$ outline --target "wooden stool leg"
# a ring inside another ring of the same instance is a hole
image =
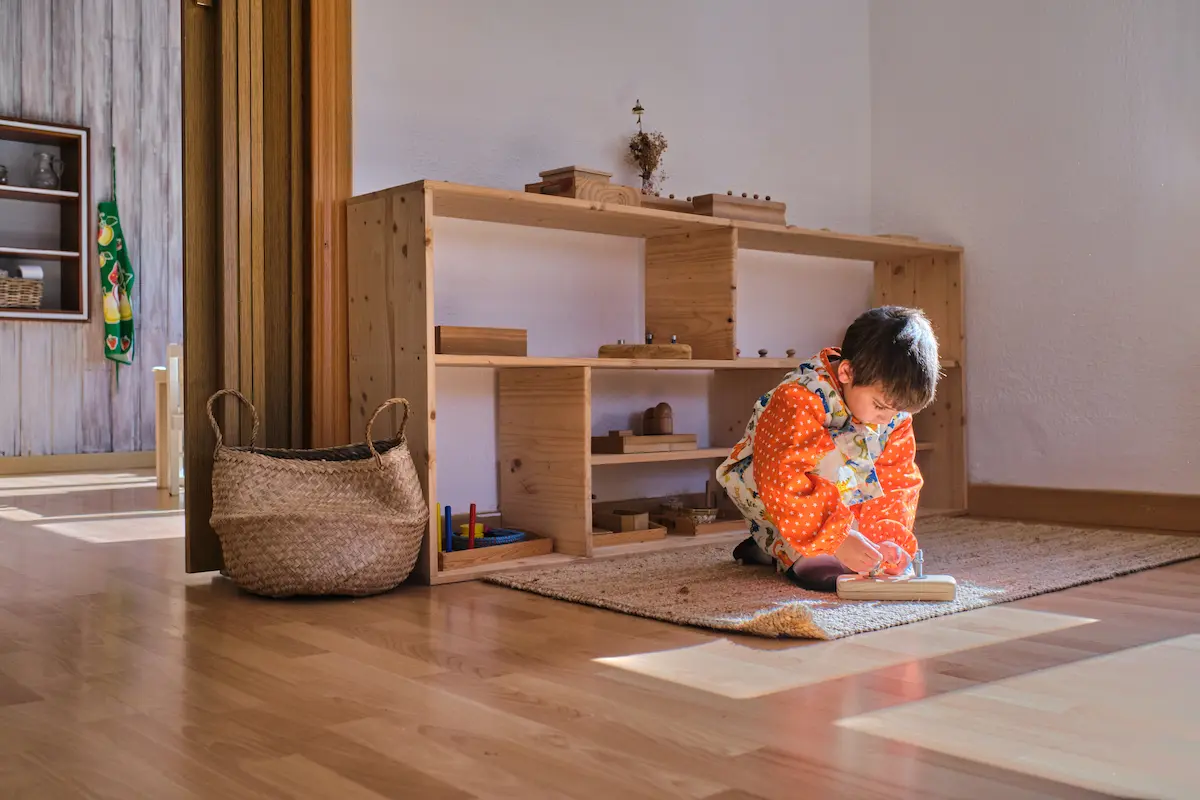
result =
[[[155,367],[153,371],[155,382],[155,444],[156,484],[159,489],[168,488],[170,423],[168,411],[168,399],[167,370],[162,367]]]

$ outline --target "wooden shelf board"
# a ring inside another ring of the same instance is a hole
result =
[[[598,369],[655,369],[686,370],[777,369],[783,371],[794,369],[799,363],[799,359],[777,358],[742,358],[726,360],[714,360],[634,359],[610,358],[467,355],[436,354],[435,365],[444,367],[509,368],[579,367],[586,366]],[[958,367],[957,361],[942,361],[942,368]]]
[[[963,252],[958,246],[877,236],[867,236],[801,228],[793,226],[782,226],[738,220],[731,223],[738,231],[738,245],[740,249],[867,261],[902,259],[925,255],[935,255]]]
[[[438,354],[435,358],[435,365],[449,367],[513,367],[522,368],[545,367],[575,367],[586,366],[598,369],[660,369],[683,370],[745,369],[778,369],[784,371],[796,368],[798,359],[754,358],[745,358],[726,360],[701,360],[594,358],[491,356],[469,356]]]
[[[65,200],[78,199],[80,195],[76,192],[40,189],[32,187],[28,187],[5,185],[0,185],[0,199],[28,200],[42,202],[55,203]]]
[[[430,584],[437,585],[474,580],[492,573],[524,570],[566,564],[580,559],[580,557],[559,553],[552,553],[520,559],[485,563],[472,566],[435,572],[431,577]]]
[[[45,249],[23,248],[8,247],[0,246],[0,256],[9,256],[33,258],[48,259],[59,259],[78,258],[81,254],[77,251],[62,251]]]
[[[919,452],[924,451],[930,451],[935,449],[936,445],[931,442],[918,442],[915,449]]]
[[[671,534],[661,539],[645,542],[609,546],[596,549],[592,561],[629,555],[678,550],[693,547],[707,546],[717,544],[727,544],[732,546],[746,537],[749,529],[748,525],[736,531],[696,536]]]
[[[957,246],[886,237],[866,236],[742,221],[640,207],[624,206],[440,181],[427,180],[352,199],[351,203],[392,191],[423,187],[432,194],[434,216],[629,237],[647,238],[733,227],[738,231],[738,246],[744,249],[869,261],[910,258],[914,256],[962,252]]]
[[[693,450],[624,454],[591,454],[591,462],[593,466],[663,462],[671,462],[712,459],[723,459],[729,455],[731,448],[701,448]]]

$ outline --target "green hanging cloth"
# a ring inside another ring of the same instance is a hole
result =
[[[135,278],[119,217],[116,195],[115,164],[115,148],[113,154],[113,200],[98,203],[98,243],[105,329],[105,357],[120,364],[133,364],[135,328],[131,302],[132,290]]]

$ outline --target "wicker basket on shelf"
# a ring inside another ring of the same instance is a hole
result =
[[[227,575],[240,587],[252,593],[275,597],[302,595],[364,596],[388,591],[407,579],[415,565],[429,519],[429,509],[403,433],[410,409],[405,399],[391,399],[379,406],[367,424],[365,443],[317,450],[264,449],[253,446],[259,428],[257,411],[239,392],[223,389],[208,399],[208,415],[217,438],[212,483],[212,525],[220,540]],[[212,410],[215,400],[228,393],[249,407],[254,418],[250,447],[226,447]],[[404,415],[398,432],[390,439],[373,441],[371,431],[378,415],[392,405],[403,405]]]
[[[0,307],[9,308],[40,308],[42,302],[44,285],[42,280],[6,277],[0,276]]]

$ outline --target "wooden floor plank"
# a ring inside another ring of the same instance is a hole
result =
[[[1085,722],[1113,703],[1111,679],[1088,681],[1102,658],[1128,658],[1147,679],[1122,688],[1120,719],[1130,730],[1146,723],[1183,741],[1200,739],[1200,722],[1166,693],[1188,684],[1200,665],[1200,648],[1176,644],[1200,628],[1200,560],[1008,604],[827,643],[777,641],[725,636],[475,583],[441,587],[409,586],[375,599],[275,601],[245,595],[220,576],[183,574],[182,521],[149,474],[0,478],[0,797],[443,798],[683,798],[687,800],[773,800],[777,798],[1096,798],[1105,796],[1065,769],[1038,772],[983,746],[1011,753],[1054,732],[1056,699],[1096,709],[1070,712],[1072,744],[1081,754],[1115,741],[1106,733],[1089,737]],[[113,526],[113,515],[156,531],[156,539],[88,541],[89,526]],[[1182,787],[1177,761],[1162,759],[1160,787]],[[1085,676],[1057,694],[1046,675]],[[1027,728],[1021,703],[1039,705],[1038,731]],[[1117,767],[1123,755],[1118,747],[1102,752]]]

